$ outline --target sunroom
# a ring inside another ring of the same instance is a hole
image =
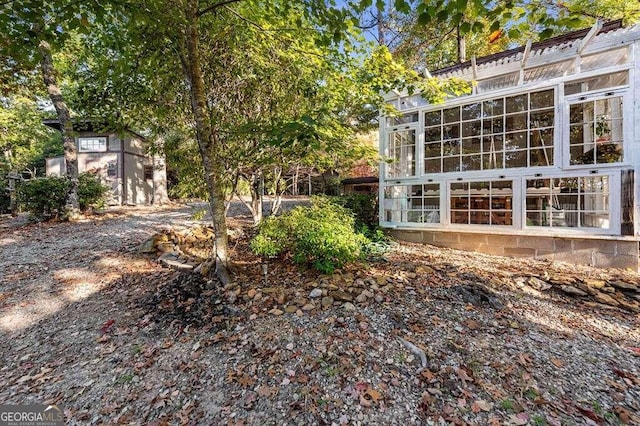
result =
[[[638,189],[634,177],[639,165],[638,155],[640,110],[640,27],[625,28],[617,21],[579,31],[450,67],[433,73],[440,78],[456,77],[475,82],[472,94],[448,99],[444,104],[430,105],[418,95],[389,93],[386,100],[401,114],[380,119],[380,150],[386,161],[380,165],[380,220],[383,227],[392,228],[398,237],[415,241],[504,255],[540,257],[597,265],[638,268]]]

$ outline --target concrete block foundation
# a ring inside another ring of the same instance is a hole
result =
[[[434,230],[404,230],[392,229],[390,234],[400,240],[456,249],[510,257],[543,259],[561,261],[575,264],[592,266],[600,268],[617,268],[638,271],[640,254],[639,241],[629,237],[565,236],[498,235],[486,233],[469,233],[465,232]]]

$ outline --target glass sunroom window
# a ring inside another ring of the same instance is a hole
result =
[[[570,165],[576,165],[614,163],[623,161],[623,96],[613,96],[607,98],[584,101],[570,105],[570,120],[569,137],[570,149]]]
[[[415,175],[416,157],[416,130],[411,129],[409,130],[402,130],[391,132],[389,136],[388,151],[388,155],[390,162],[387,166],[387,178],[411,177]]]
[[[450,209],[451,223],[456,224],[511,225],[512,225],[513,210],[512,209],[513,187],[512,181],[500,180],[502,181],[462,182],[450,183]]]
[[[598,176],[594,177],[576,177],[526,180],[526,225],[544,227],[595,228],[610,228],[609,189],[609,180],[607,176]]]
[[[424,116],[425,127],[424,162],[425,173],[438,173],[543,166],[553,165],[554,153],[554,124],[555,118],[554,89],[497,98],[466,104],[461,106],[426,112]]]
[[[399,185],[387,186],[384,191],[383,212],[384,221],[391,222],[428,223],[440,223],[440,184],[422,184],[420,185]]]

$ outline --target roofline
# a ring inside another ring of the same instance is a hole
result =
[[[106,121],[99,119],[72,119],[73,127],[75,132],[87,131],[99,133],[104,133],[103,129],[110,129]],[[59,119],[45,119],[41,122],[46,126],[55,130],[62,131]],[[146,137],[131,129],[125,126],[124,131],[133,135],[143,140],[147,140]],[[105,127],[100,128],[101,132],[94,129],[99,125],[103,125]],[[93,127],[95,123],[96,127]]]
[[[531,44],[530,51],[537,50],[583,38],[592,30],[592,26],[583,29],[556,36],[542,41],[536,42]],[[477,66],[503,58],[525,51],[527,46],[523,45],[515,48],[474,59]],[[437,76],[464,69],[472,66],[472,60],[456,64],[431,72],[432,76]],[[622,23],[622,19],[605,22],[597,34],[601,34],[619,29],[623,27]]]

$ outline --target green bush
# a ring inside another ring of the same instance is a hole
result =
[[[376,229],[378,225],[378,209],[377,196],[373,195],[351,193],[332,198],[333,202],[352,211],[355,217],[355,225],[357,229],[361,229],[363,225],[372,230]]]
[[[351,212],[345,208],[320,197],[313,197],[311,207],[297,207],[291,211],[278,217],[270,217],[264,220],[259,229],[259,234],[251,241],[251,247],[255,254],[272,257],[286,253],[291,254],[293,261],[298,264],[310,264],[317,270],[324,273],[329,273],[349,262],[359,258],[363,247],[368,241],[364,236],[355,232],[354,227],[354,218]]]
[[[68,185],[66,178],[62,177],[46,177],[21,182],[17,187],[17,195],[18,201],[23,209],[30,212],[33,217],[40,219],[56,218],[61,216],[64,212],[65,202]]]
[[[64,214],[65,208],[66,195],[70,184],[65,177],[51,177],[33,179],[19,183],[17,193],[18,200],[23,210],[30,212],[33,217],[40,220],[60,217]],[[101,183],[98,176],[87,173],[79,174],[78,187],[77,191],[81,211],[85,211],[90,207],[100,207],[104,206],[106,195],[109,189]]]
[[[104,207],[106,201],[105,198],[109,188],[101,183],[99,176],[88,173],[83,173],[79,175],[78,188],[77,190],[80,210],[84,212],[88,210],[91,207],[96,208],[100,208]]]

